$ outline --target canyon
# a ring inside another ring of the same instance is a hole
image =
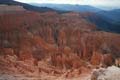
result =
[[[80,77],[88,78],[86,77],[87,75],[90,79],[90,76],[92,69],[103,67],[104,68],[114,65],[120,66],[120,35],[116,33],[106,32],[98,29],[95,24],[91,23],[84,18],[84,17],[90,15],[81,13],[73,12],[59,14],[59,13],[53,11],[43,12],[37,12],[25,10],[23,9],[24,10],[16,11],[1,13],[0,16],[0,72],[0,76],[6,74],[5,76],[7,79],[7,76],[12,78],[8,80],[17,80],[18,79],[12,77],[16,74],[20,74],[21,75],[16,75],[17,76],[19,80],[24,80],[22,79],[31,80],[30,78],[26,79],[26,75],[28,77],[33,77],[37,78],[32,80],[70,80],[68,79],[72,80],[73,77],[76,77],[73,80],[85,80]]]

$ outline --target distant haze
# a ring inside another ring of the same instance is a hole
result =
[[[114,9],[118,8],[116,9],[120,8],[120,0],[15,0],[17,1],[27,3],[47,3],[60,4],[75,4],[86,5],[90,5],[98,7],[104,9]]]

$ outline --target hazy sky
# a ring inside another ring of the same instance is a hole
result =
[[[116,8],[120,8],[120,0],[15,0],[18,1],[28,3],[51,3],[64,4],[76,4],[87,5],[98,6],[107,7]]]

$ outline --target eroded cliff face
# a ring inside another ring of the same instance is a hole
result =
[[[0,13],[4,13],[8,12],[11,13],[9,12],[20,11],[24,11],[26,10],[22,7],[24,6],[12,5],[7,5],[3,4],[5,5],[0,5]]]
[[[94,64],[94,66],[109,66],[114,64],[115,63],[115,59],[120,57],[120,35],[118,34],[110,33],[101,31],[97,31],[96,26],[88,22],[83,18],[81,14],[75,13],[58,14],[54,12],[38,13],[34,12],[24,11],[25,12],[21,12],[17,13],[17,12],[10,14],[0,14],[0,63],[0,67],[1,71],[3,69],[12,72],[30,74],[39,74],[42,72],[54,74],[62,74],[67,70],[72,70],[64,75],[69,76],[73,74],[74,76],[74,70],[77,69],[77,73],[78,75],[82,72],[86,72],[90,70]]]

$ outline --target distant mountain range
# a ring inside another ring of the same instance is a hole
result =
[[[117,23],[115,22],[120,23],[120,9],[113,9],[115,10],[106,11],[102,11],[97,13],[103,16],[107,19],[112,20],[113,23]]]
[[[26,9],[32,11],[44,12],[47,11],[55,11],[53,9],[46,7],[39,7],[28,4],[19,2],[12,0],[0,0],[0,4],[4,4],[13,5],[18,5],[22,6]]]
[[[92,12],[90,11],[94,12],[103,11],[101,9],[97,8],[87,5],[79,5],[65,4],[43,4],[31,3],[31,5],[42,7],[48,7],[56,10],[67,11],[81,12]]]
[[[59,11],[64,11],[65,12],[66,11],[79,12],[81,13],[86,12],[84,13],[89,12],[94,13],[96,17],[99,16],[97,17],[101,17],[100,21],[101,19],[109,23],[112,23],[109,25],[113,24],[114,26],[114,23],[116,27],[116,25],[119,26],[120,24],[120,15],[119,17],[120,13],[120,9],[116,9],[107,11],[94,7],[87,5],[78,5],[64,4],[42,4],[32,3],[30,4],[35,6],[42,7],[46,7]]]
[[[62,4],[38,4],[34,3],[28,4],[15,1],[11,0],[0,0],[0,4],[16,5],[18,5],[22,6],[27,10],[40,12],[53,11],[60,13],[63,12],[61,13],[68,12],[78,12],[83,14],[83,15],[87,13],[89,13],[89,15],[82,16],[84,17],[84,18],[90,22],[95,24],[100,29],[107,31],[120,33],[120,9],[116,9],[108,11],[102,10],[101,9],[86,5],[78,5]]]
[[[102,14],[98,13],[87,13],[87,16],[86,13],[83,13],[83,15],[84,19],[85,19],[94,24],[98,27],[98,29],[111,32],[120,33],[120,25],[117,21],[116,23],[114,20],[113,21],[111,17],[108,17]],[[118,19],[118,21],[119,21],[119,20]]]

